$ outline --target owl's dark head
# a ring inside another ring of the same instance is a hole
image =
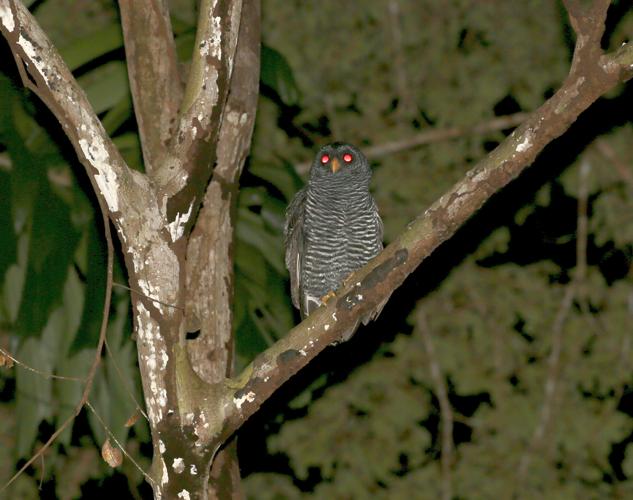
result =
[[[338,183],[338,181],[349,182],[360,182],[364,181],[368,182],[371,177],[371,169],[366,158],[360,150],[354,146],[346,143],[336,142],[324,146],[319,150],[313,162],[310,175],[311,179],[315,181],[328,180]]]

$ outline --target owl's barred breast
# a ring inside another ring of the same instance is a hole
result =
[[[313,297],[322,297],[332,290],[336,290],[348,275],[363,265],[380,252],[382,246],[377,240],[377,232],[374,203],[366,186],[349,184],[335,186],[329,185],[314,187],[308,191],[305,210],[305,257],[304,292]]]

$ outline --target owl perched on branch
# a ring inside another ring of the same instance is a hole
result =
[[[304,318],[325,302],[350,274],[364,265],[382,250],[383,226],[374,200],[369,191],[372,172],[365,156],[355,146],[337,142],[322,147],[314,159],[307,185],[296,194],[286,210],[285,237],[285,262],[290,274],[292,301]],[[372,318],[361,318],[365,324]]]

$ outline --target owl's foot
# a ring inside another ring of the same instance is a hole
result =
[[[328,301],[334,297],[335,297],[335,292],[332,290],[325,295],[320,298],[322,304],[327,304]]]

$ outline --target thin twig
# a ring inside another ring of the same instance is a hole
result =
[[[108,343],[106,338],[105,343],[106,352],[109,356],[112,363],[119,378],[127,393],[137,406],[137,410],[141,413],[146,420],[149,421],[149,418],[136,398],[127,383],[128,379],[124,377]]]
[[[441,433],[441,490],[442,500],[450,500],[452,497],[452,488],[451,471],[454,453],[453,430],[453,414],[451,405],[448,397],[448,393],[441,369],[434,347],[428,322],[423,305],[418,305],[417,319],[417,323],[427,356],[429,360],[430,374],[435,387],[435,392],[438,399],[440,409]]]
[[[107,261],[107,278],[102,321],[100,329],[99,340],[93,363],[85,380],[85,384],[81,399],[76,406],[74,411],[31,458],[9,479],[7,483],[0,488],[0,493],[6,489],[39,457],[43,455],[56,439],[73,421],[87,402],[100,361],[106,334],[108,322],[112,291],[113,273],[113,260],[114,252],[107,211],[101,199],[99,199],[104,227],[104,231],[106,239],[108,256]]]
[[[6,351],[0,347],[0,354],[8,358],[16,364],[24,369],[32,372],[46,378],[79,382],[85,381],[85,379],[80,378],[76,377],[57,375],[44,372],[36,369],[30,366],[14,357]]]
[[[519,461],[517,488],[523,484],[533,455],[541,445],[552,416],[555,395],[558,387],[560,372],[560,359],[562,351],[564,325],[573,304],[574,298],[580,295],[586,278],[587,266],[587,257],[588,223],[587,219],[588,193],[588,179],[590,171],[590,164],[586,161],[580,165],[579,180],[579,193],[577,213],[576,270],[572,282],[567,286],[552,329],[552,347],[548,360],[548,372],[545,384],[543,401],[537,425],[534,430],[529,444]]]
[[[401,16],[399,0],[390,0],[387,7],[393,53],[393,68],[395,73],[396,93],[398,97],[398,103],[397,112],[400,117],[404,117],[406,113],[416,109],[414,100],[411,95],[408,75],[407,70],[406,58],[404,54]]]
[[[600,153],[613,164],[621,178],[629,187],[633,191],[633,172],[631,171],[631,167],[622,161],[613,147],[609,143],[609,142],[603,139],[597,139],[595,142],[597,148]]]
[[[101,417],[88,400],[84,403],[86,407],[91,410],[108,435],[116,444],[122,452],[141,473],[147,481],[153,485],[154,483],[153,478],[143,470],[143,469],[132,457],[126,450],[122,444],[118,441],[113,433],[106,424]]]
[[[473,135],[482,134],[512,128],[518,126],[530,116],[529,113],[520,112],[515,114],[498,117],[488,121],[480,123],[471,127],[451,127],[434,129],[425,131],[405,139],[388,142],[368,147],[363,150],[366,157],[371,160],[399,152],[415,148],[426,144],[458,138],[467,135]],[[307,173],[311,165],[311,162],[303,162],[295,165],[296,171],[301,174]]]

